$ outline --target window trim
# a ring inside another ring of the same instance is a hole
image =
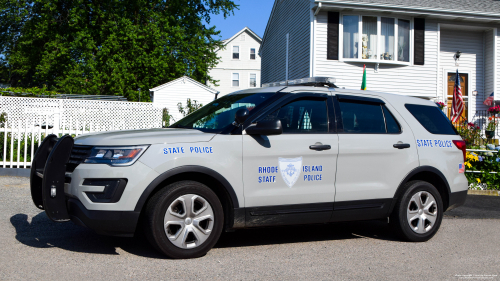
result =
[[[249,50],[249,60],[252,61],[256,61],[257,59],[257,49],[254,47],[250,47]],[[251,57],[252,53],[251,52],[252,49],[254,49],[254,53],[255,57],[253,60]]]
[[[233,88],[241,88],[241,73],[239,72],[231,72],[230,75],[230,80],[231,82],[230,87]],[[233,74],[238,74],[238,86],[233,86]]]
[[[414,65],[414,17],[396,17],[366,13],[340,13],[339,18],[339,57],[338,55],[339,62],[358,62],[383,64],[410,66]],[[358,50],[358,58],[343,58],[343,44],[344,40],[343,35],[344,35],[343,28],[343,16],[358,16],[358,42],[362,43],[362,17],[377,17],[377,52],[376,59],[362,59],[362,52]],[[406,20],[410,22],[409,37],[410,50],[409,55],[409,62],[394,60],[390,61],[386,60],[380,60],[381,46],[379,38],[381,34],[381,17],[388,18],[395,18],[394,33],[395,39],[394,46],[395,50],[394,55],[397,59],[398,53],[398,20]]]
[[[231,60],[237,61],[241,60],[241,49],[239,45],[231,45]],[[234,53],[234,47],[238,47],[238,59],[236,59],[233,57]]]

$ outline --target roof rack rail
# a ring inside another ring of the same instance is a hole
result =
[[[263,83],[262,86],[263,87],[288,86],[305,86],[324,87],[328,87],[339,88],[335,85],[336,79],[332,77],[307,77],[309,78],[304,78],[298,79],[288,80],[277,82]]]

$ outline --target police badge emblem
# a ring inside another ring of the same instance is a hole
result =
[[[297,157],[299,158],[286,159],[288,158],[279,158],[279,166],[281,173],[283,179],[286,184],[291,188],[295,183],[298,179],[301,171],[302,163],[302,157]]]

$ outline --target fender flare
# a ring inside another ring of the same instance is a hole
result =
[[[234,190],[230,183],[219,173],[209,168],[201,166],[193,165],[187,165],[174,168],[165,172],[161,174],[150,183],[143,192],[138,201],[134,210],[135,211],[141,211],[144,205],[151,194],[162,182],[173,176],[183,173],[189,172],[193,172],[202,173],[212,177],[221,183],[229,195],[234,209],[239,208],[239,204],[238,199]]]
[[[448,199],[452,191],[451,190],[449,184],[445,176],[437,168],[430,166],[419,166],[406,175],[406,177],[402,180],[397,189],[393,197],[392,203],[389,210],[389,214],[392,213],[392,212],[397,200],[396,200],[404,191],[403,187],[412,177],[421,172],[430,172],[435,174],[445,183],[447,194],[448,192]],[[445,202],[448,203],[450,202]]]

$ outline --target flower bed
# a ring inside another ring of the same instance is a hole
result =
[[[500,146],[495,147],[491,144],[486,147],[480,147],[480,149],[472,149],[467,151],[465,164],[466,168],[466,177],[469,183],[469,189],[480,190],[500,190],[500,174],[497,172],[500,171],[500,156],[498,153]]]

